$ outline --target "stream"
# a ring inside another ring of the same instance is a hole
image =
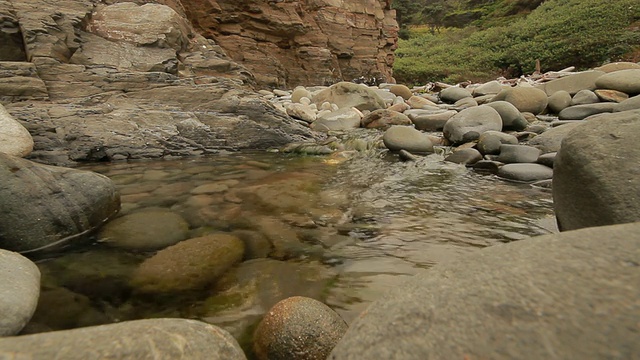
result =
[[[142,318],[175,317],[199,319],[225,328],[247,349],[252,330],[263,314],[279,300],[296,295],[312,297],[324,302],[336,311],[349,323],[373,301],[409,276],[425,271],[434,265],[483,248],[556,231],[550,190],[509,182],[444,161],[442,155],[433,154],[412,162],[400,162],[396,156],[375,148],[360,152],[350,151],[328,156],[309,156],[263,152],[226,153],[204,158],[86,164],[78,167],[106,175],[112,179],[121,193],[122,207],[120,216],[146,211],[167,211],[180,215],[188,224],[189,238],[215,233],[232,233],[246,243],[244,259],[211,285],[194,291],[152,295],[137,292],[130,284],[131,273],[154,252],[136,252],[115,247],[97,234],[91,243],[37,261],[42,274],[42,290],[38,307],[24,334],[88,326]],[[144,233],[149,223],[129,230]]]

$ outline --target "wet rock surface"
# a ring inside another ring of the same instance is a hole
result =
[[[16,337],[0,338],[0,355],[24,357],[43,359],[59,356],[69,359],[136,358],[137,359],[172,358],[187,357],[191,359],[247,359],[236,341],[225,331],[212,325],[197,321],[184,319],[149,319],[85,328]],[[48,343],[57,344],[54,346],[41,346]]]
[[[44,165],[0,153],[0,177],[3,185],[0,191],[0,248],[20,252],[39,252],[51,250],[64,245],[86,241],[89,234],[116,214],[120,207],[120,199],[112,180],[102,175],[82,170]]]
[[[526,359],[580,357],[594,359],[612,356],[622,358],[632,357],[639,351],[637,339],[639,309],[636,299],[640,296],[638,288],[630,285],[639,281],[638,263],[639,223],[635,223],[565,232],[493,247],[448,263],[438,265],[423,274],[416,276],[378,300],[355,321],[330,355],[328,359],[435,359],[472,357],[502,359],[522,358]]]

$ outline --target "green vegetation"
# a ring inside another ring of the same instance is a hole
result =
[[[486,80],[497,76],[514,77],[534,72],[536,60],[540,60],[543,71],[556,70],[570,66],[581,68],[593,67],[609,61],[630,60],[637,61],[640,53],[640,7],[635,0],[619,0],[612,2],[604,2],[600,0],[558,0],[534,1],[512,0],[493,1],[481,0],[429,1],[429,6],[400,15],[399,20],[408,33],[408,38],[399,42],[393,74],[399,82],[410,84],[433,81],[458,82],[468,80],[477,81]],[[406,25],[431,19],[422,26]],[[431,17],[439,11],[439,21]],[[531,6],[534,2],[538,6],[531,12]],[[396,6],[402,5],[403,1],[396,1]]]

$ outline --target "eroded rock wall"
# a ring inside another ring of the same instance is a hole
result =
[[[0,101],[11,115],[30,131],[35,143],[31,158],[45,163],[62,164],[85,161],[150,158],[207,154],[223,150],[268,148],[315,137],[308,127],[299,124],[258,95],[253,88],[255,78],[245,67],[227,56],[224,50],[213,40],[204,38],[193,29],[180,2],[172,0],[149,1],[83,0],[0,0],[0,40],[5,40],[0,48],[7,57],[0,57]]]
[[[259,84],[275,87],[293,87],[299,85],[320,85],[362,77],[392,81],[393,52],[397,45],[398,25],[395,18],[395,10],[390,9],[390,1],[386,0],[182,0],[186,14],[196,29],[206,37],[214,39],[227,53],[231,58],[247,67],[254,73]]]

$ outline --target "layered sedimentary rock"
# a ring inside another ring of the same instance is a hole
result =
[[[186,16],[184,4],[176,0],[138,1],[63,0],[0,0],[0,51],[0,101],[11,115],[29,130],[36,143],[31,158],[42,162],[58,164],[86,161],[193,155],[212,153],[222,149],[267,148],[314,137],[308,128],[297,123],[254,92],[255,78],[247,68],[230,58],[217,43],[198,34]]]
[[[196,29],[208,38],[213,38],[231,57],[251,70],[259,83],[273,86],[288,87],[313,84],[319,85],[362,77],[390,81],[392,76],[393,52],[396,48],[398,27],[395,17],[395,10],[390,9],[390,0],[305,0],[183,0],[184,10]]]

